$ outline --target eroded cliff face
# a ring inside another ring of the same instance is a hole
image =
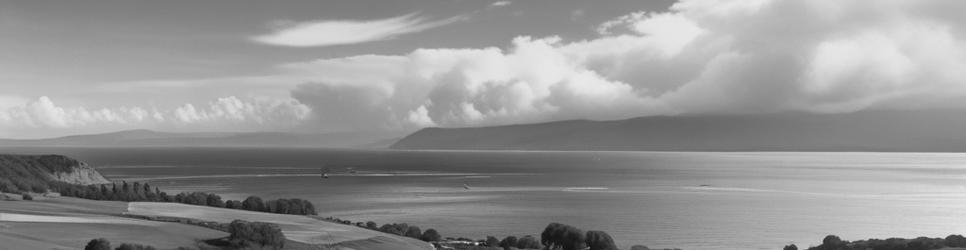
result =
[[[54,172],[49,175],[56,180],[74,184],[88,185],[95,184],[107,184],[112,183],[104,177],[92,167],[82,162],[78,162],[77,166],[72,166],[70,172]]]

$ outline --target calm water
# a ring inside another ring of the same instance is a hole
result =
[[[463,152],[226,148],[116,148],[30,148],[26,149],[0,149],[4,153],[65,153],[96,165],[108,178],[147,181],[168,191],[212,191],[237,199],[252,194],[268,198],[297,197],[310,199],[323,214],[356,221],[403,222],[438,230],[446,236],[484,237],[488,235],[538,235],[549,222],[567,223],[586,230],[593,229],[608,231],[623,248],[637,243],[653,247],[677,247],[687,249],[779,249],[790,242],[800,246],[817,245],[826,234],[836,234],[845,239],[928,236],[936,237],[966,233],[966,154],[870,153],[669,153],[647,152]],[[355,171],[323,180],[318,176],[322,167],[335,171]]]

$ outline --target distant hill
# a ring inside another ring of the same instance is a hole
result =
[[[866,111],[844,114],[783,113],[779,114],[739,115],[675,116],[645,117],[613,121],[597,121],[577,120],[532,124],[473,128],[426,128],[409,135],[392,145],[392,149],[510,150],[607,150],[630,151],[913,151],[936,152],[966,152],[966,110],[933,110],[929,111]]]
[[[380,147],[385,148],[402,135],[385,132],[355,132],[311,134],[275,132],[257,132],[235,133],[220,132],[210,133],[181,133],[161,132],[149,130],[129,130],[102,134],[77,135],[44,139],[0,139],[0,146],[269,146],[292,147]]]

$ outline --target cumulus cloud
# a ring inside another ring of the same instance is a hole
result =
[[[284,23],[269,34],[257,36],[252,38],[256,42],[272,45],[300,47],[313,47],[352,44],[392,39],[401,35],[409,34],[443,26],[466,19],[465,15],[438,20],[431,20],[416,13],[409,14],[390,18],[374,20],[326,20],[302,22],[284,21],[278,23]]]
[[[579,41],[564,41],[555,37],[540,38],[518,37],[509,48],[420,49],[404,55],[370,55],[288,64],[283,67],[291,73],[311,77],[312,81],[292,90],[293,97],[312,107],[316,114],[341,126],[370,126],[388,128],[491,125],[569,119],[611,119],[662,114],[745,113],[790,111],[845,112],[867,109],[962,107],[966,104],[966,18],[951,11],[966,9],[966,1],[915,1],[891,0],[872,3],[834,0],[730,1],[684,0],[675,4],[666,12],[635,12],[600,24],[598,38]]]
[[[92,109],[84,107],[66,107],[55,104],[51,98],[43,96],[19,105],[13,105],[0,110],[0,132],[0,136],[24,136],[20,134],[6,134],[14,131],[30,133],[39,131],[73,133],[88,131],[106,131],[136,128],[175,129],[186,127],[195,130],[204,128],[221,129],[231,128],[250,129],[277,129],[295,126],[308,119],[310,114],[310,108],[294,100],[278,100],[259,98],[240,98],[233,96],[217,99],[197,108],[191,103],[170,110],[160,111],[154,108],[134,107],[117,107]]]

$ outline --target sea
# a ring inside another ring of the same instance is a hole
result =
[[[377,223],[407,223],[424,229],[434,228],[445,236],[474,238],[539,235],[547,224],[555,221],[587,230],[606,230],[623,249],[637,244],[655,248],[709,249],[779,249],[790,243],[801,248],[820,244],[823,237],[832,234],[847,240],[898,237],[938,237],[966,233],[966,154],[952,153],[795,152],[648,152],[422,151],[292,148],[207,148],[139,147],[117,148],[85,147],[42,148],[0,148],[0,153],[65,154],[89,163],[110,179],[147,182],[168,192],[195,191],[215,192],[227,199],[242,199],[252,194],[266,199],[300,198],[312,201],[321,215],[356,221],[373,221]]]

